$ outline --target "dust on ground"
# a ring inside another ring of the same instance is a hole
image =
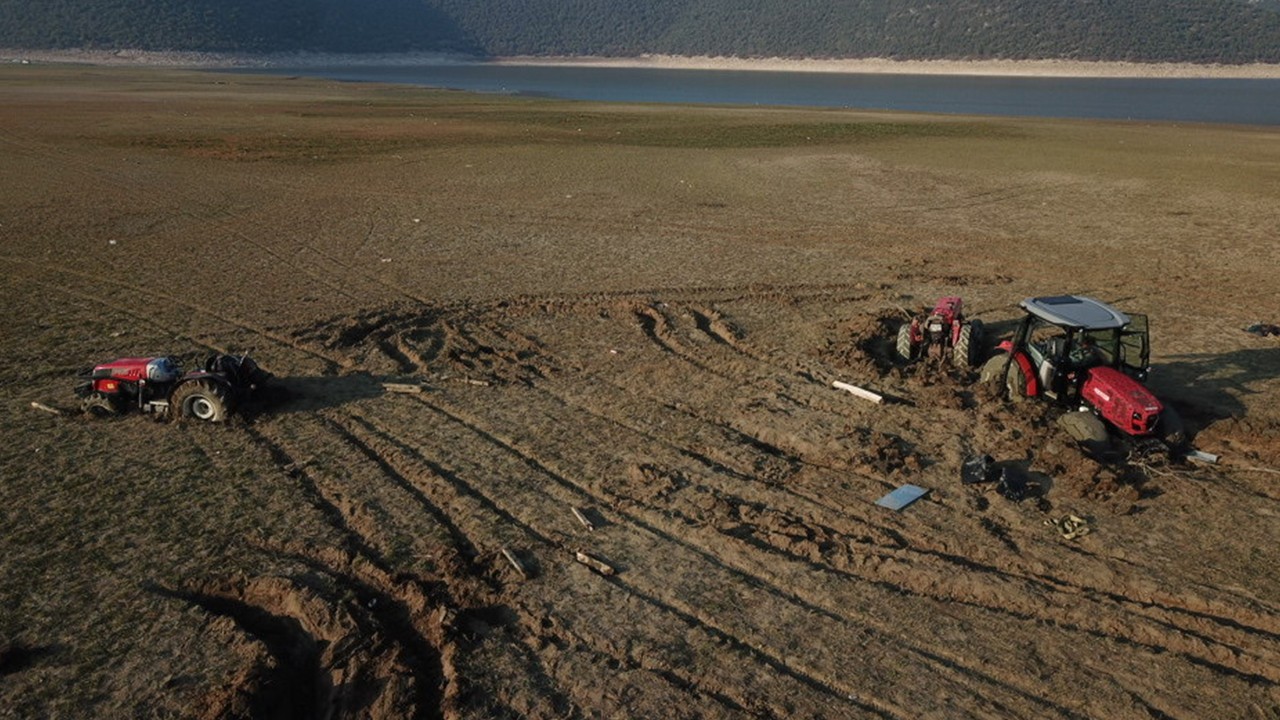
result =
[[[497,98],[337,83],[154,72],[12,68],[0,75],[0,233],[5,307],[0,505],[0,691],[12,716],[359,717],[1280,717],[1280,621],[1277,570],[1280,344],[1239,330],[1280,305],[1272,269],[1257,260],[1273,245],[1276,135],[1267,130],[746,109],[664,109]],[[906,312],[953,293],[998,336],[1011,330],[1020,298],[1067,291],[1090,294],[1152,317],[1157,362],[1151,386],[1185,415],[1196,447],[1222,456],[1219,464],[1098,460],[1084,453],[1055,425],[1053,408],[998,398],[968,368],[903,366],[889,341]],[[136,414],[104,422],[31,410],[33,400],[69,408],[76,371],[115,356],[176,353],[190,363],[209,351],[249,351],[276,376],[277,393],[224,425],[164,424]],[[978,453],[1019,468],[1032,482],[1022,501],[959,480],[962,462]],[[905,482],[931,490],[898,514],[872,503]],[[1068,541],[1051,522],[1069,513],[1087,519],[1090,533]],[[838,379],[891,397],[877,406],[831,387]],[[615,570],[608,576],[574,559],[580,551]],[[421,393],[386,393],[386,382],[422,384]]]

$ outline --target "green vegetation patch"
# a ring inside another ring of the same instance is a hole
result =
[[[969,137],[989,134],[991,130],[976,124],[875,122],[830,122],[826,123],[735,124],[698,126],[677,124],[669,127],[627,131],[619,130],[613,140],[621,144],[663,147],[729,148],[758,148],[842,144],[902,138],[937,137]]]
[[[442,144],[442,139],[409,136],[292,135],[218,134],[156,134],[143,136],[113,137],[106,140],[106,145],[131,149],[173,152],[199,158],[243,162],[275,161],[310,162],[333,162],[357,159],[366,156],[391,154]]]
[[[676,148],[763,148],[850,144],[890,139],[936,137],[988,137],[1007,136],[1011,130],[987,123],[955,121],[909,121],[832,119],[811,121],[786,119],[745,121],[716,114],[687,114],[676,111],[659,113],[551,112],[538,109],[506,108],[482,113],[473,109],[435,110],[432,115],[458,120],[468,119],[520,127],[523,137],[527,140]]]

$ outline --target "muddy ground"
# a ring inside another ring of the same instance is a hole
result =
[[[1280,321],[1274,230],[1280,226],[1280,135],[1274,129],[933,117],[840,111],[620,106],[495,97],[294,79],[136,70],[18,66],[0,68],[0,293],[6,313],[0,369],[0,717],[840,718],[1280,718],[1280,340],[1241,332],[1248,323]],[[1024,296],[1083,292],[1151,316],[1156,366],[1150,385],[1185,416],[1196,448],[1222,455],[1221,463],[1098,462],[1080,453],[1042,405],[1006,403],[975,385],[975,373],[897,366],[886,342],[907,310],[955,293],[997,333],[1009,330]],[[32,410],[33,400],[71,410],[76,372],[117,356],[248,351],[277,377],[271,394],[223,426],[159,423],[138,414],[104,422]],[[1026,469],[1038,485],[1020,502],[959,480],[962,460],[981,452]],[[929,488],[927,497],[898,513],[872,503],[904,482]],[[1069,513],[1088,519],[1091,533],[1068,541],[1048,522]],[[866,386],[896,400],[877,406],[830,387],[834,379]],[[611,576],[574,561],[578,551],[611,566]],[[421,393],[388,393],[386,382],[422,384]]]

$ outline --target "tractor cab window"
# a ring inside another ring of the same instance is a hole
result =
[[[1057,363],[1063,357],[1068,347],[1068,334],[1064,328],[1036,319],[1030,328],[1027,345],[1035,365],[1039,365],[1047,360]]]
[[[1118,351],[1118,334],[1113,328],[1109,330],[1089,330],[1078,333],[1069,354],[1072,364],[1077,368],[1113,365]]]
[[[177,379],[180,374],[180,369],[173,359],[168,357],[159,357],[148,362],[146,368],[146,379],[152,382],[171,382]]]
[[[1118,333],[1118,364],[1121,370],[1132,376],[1140,379],[1145,377],[1149,368],[1149,343],[1148,320],[1146,315],[1131,315],[1129,324]]]

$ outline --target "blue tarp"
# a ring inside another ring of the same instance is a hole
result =
[[[877,500],[875,504],[894,510],[900,510],[926,494],[930,490],[911,484],[905,484],[896,489]]]

